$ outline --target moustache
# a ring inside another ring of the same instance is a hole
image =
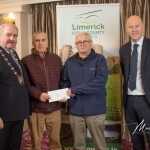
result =
[[[15,44],[17,42],[9,40],[8,43]]]

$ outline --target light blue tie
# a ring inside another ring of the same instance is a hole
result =
[[[138,44],[134,44],[133,46],[133,50],[130,62],[130,69],[129,84],[129,89],[132,91],[136,89],[136,85],[137,71],[137,63],[138,55],[137,48],[139,45]]]

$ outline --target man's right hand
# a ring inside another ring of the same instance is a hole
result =
[[[41,100],[39,101],[45,102],[50,99],[50,97],[47,93],[43,93],[41,94],[39,99]]]
[[[2,118],[0,118],[0,129],[3,129],[4,126]]]
[[[76,95],[71,92],[71,89],[68,89],[67,93],[70,97],[74,97]]]

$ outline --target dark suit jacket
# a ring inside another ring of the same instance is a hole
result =
[[[25,81],[25,84],[23,85],[19,84],[18,80],[16,76],[13,72],[8,64],[4,59],[0,53],[0,116],[4,122],[15,121],[22,120],[28,117],[30,112],[29,105],[29,98],[27,86],[27,78],[26,73],[24,67],[20,61],[18,55],[16,54],[18,58],[18,60],[22,68]],[[2,50],[2,51],[8,59],[9,61],[18,73],[20,75],[21,73],[18,66],[17,65],[8,53],[0,46],[0,50]]]
[[[142,82],[146,97],[150,105],[150,39],[144,37],[142,48],[141,59],[141,74]],[[123,107],[124,105],[126,100],[126,96],[128,88],[129,73],[130,69],[130,65],[131,49],[131,42],[129,42],[124,45],[120,47],[120,62],[122,73],[124,77],[123,88]]]

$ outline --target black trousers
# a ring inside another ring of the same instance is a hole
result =
[[[0,129],[0,150],[20,150],[21,145],[22,137],[23,126],[24,120],[20,120],[22,121],[5,122],[4,123],[4,128],[2,129]]]
[[[145,146],[144,135],[145,133],[145,135],[150,148],[150,103],[149,105],[147,98],[146,100],[146,96],[135,97],[133,96],[127,96],[127,98],[124,109],[125,109],[125,119],[127,123],[131,138],[133,145],[133,150],[145,150]]]

